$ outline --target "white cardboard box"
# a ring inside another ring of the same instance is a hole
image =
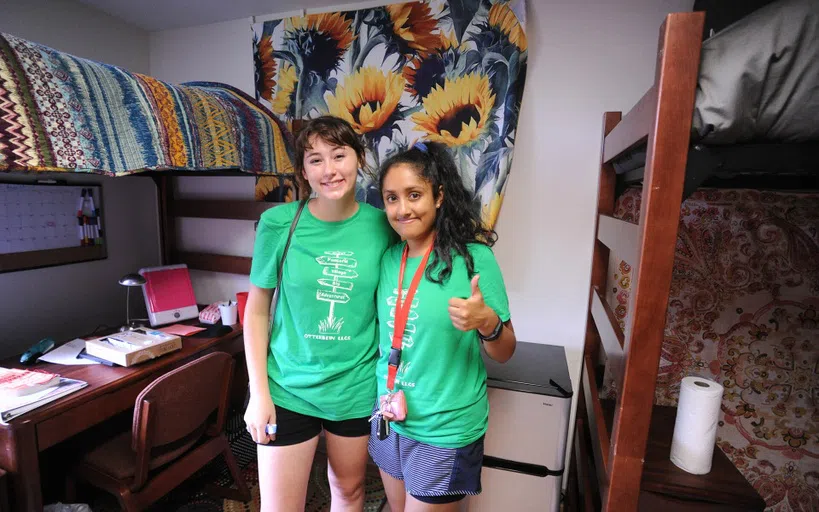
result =
[[[125,367],[131,366],[160,356],[178,350],[182,348],[182,341],[181,337],[159,331],[145,329],[145,334],[132,330],[115,333],[86,341],[86,352],[90,355],[95,356]]]

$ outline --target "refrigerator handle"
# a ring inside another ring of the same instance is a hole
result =
[[[571,398],[572,395],[573,394],[565,389],[552,379],[550,379],[549,382],[555,389],[563,395],[563,398]]]
[[[563,476],[564,469],[556,470],[551,470],[545,466],[509,460],[491,456],[484,455],[483,460],[483,466],[503,470],[525,474],[539,477],[556,476]]]

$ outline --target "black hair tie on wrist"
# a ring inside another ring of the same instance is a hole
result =
[[[502,319],[498,316],[498,323],[493,331],[490,335],[486,336],[482,335],[482,334],[478,329],[478,334],[481,340],[487,342],[495,341],[499,338],[503,328],[503,323]]]

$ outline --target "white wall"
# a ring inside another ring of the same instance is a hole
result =
[[[20,353],[44,336],[65,340],[90,332],[100,324],[117,325],[124,322],[125,304],[125,289],[116,283],[121,275],[159,262],[159,248],[156,187],[149,178],[137,177],[110,178],[97,176],[60,174],[47,177],[64,179],[70,183],[101,183],[103,187],[103,203],[107,235],[107,259],[97,261],[0,274],[0,324],[3,328],[0,337],[0,357]],[[133,71],[147,73],[149,68],[148,34],[110,16],[69,0],[0,0],[0,31],[13,34],[79,56],[121,66]],[[31,182],[36,178],[32,175],[10,174],[0,176],[4,180]],[[134,311],[139,312],[141,296],[134,294],[137,299]]]
[[[73,0],[0,0],[0,32],[8,33],[81,57],[123,67],[133,72],[148,73],[149,69],[148,33],[107,14]]]
[[[173,83],[179,83],[189,81],[212,81],[229,83],[254,97],[254,72],[253,68],[251,18],[236,20],[196,27],[154,32],[150,33],[150,74],[156,78]]]
[[[499,240],[495,251],[503,270],[511,302],[512,317],[519,340],[565,345],[575,391],[578,387],[589,287],[603,111],[630,109],[653,82],[659,29],[666,13],[691,11],[693,0],[529,0],[527,26],[529,65],[511,177],[497,228]],[[151,73],[163,79],[176,81],[200,79],[213,72],[212,78],[223,80],[253,94],[253,72],[247,19],[215,25],[151,34]],[[197,291],[214,301],[244,287],[246,279],[212,275],[199,281]],[[247,255],[252,251],[252,231],[221,245],[224,253]],[[252,179],[233,178],[228,188],[236,197],[252,198]],[[217,187],[202,181],[179,185],[194,194],[217,193]],[[199,64],[184,49],[206,46],[217,66],[205,59]],[[203,227],[188,223],[182,231],[183,245],[194,242]],[[217,186],[223,192],[228,181]]]

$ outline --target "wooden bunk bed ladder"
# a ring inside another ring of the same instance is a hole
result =
[[[668,15],[660,30],[658,57],[654,84],[632,110],[623,118],[619,112],[607,112],[604,117],[598,208],[582,385],[585,417],[578,432],[588,429],[599,490],[601,509],[619,512],[637,510],[644,457],[648,436],[667,308],[687,157],[704,19],[703,13],[678,13]],[[615,197],[615,174],[611,160],[642,143],[648,144],[639,226],[613,217]],[[625,259],[636,272],[625,332],[619,326],[604,294],[610,248]],[[607,425],[598,391],[596,372],[602,346],[617,395],[611,429]]]

